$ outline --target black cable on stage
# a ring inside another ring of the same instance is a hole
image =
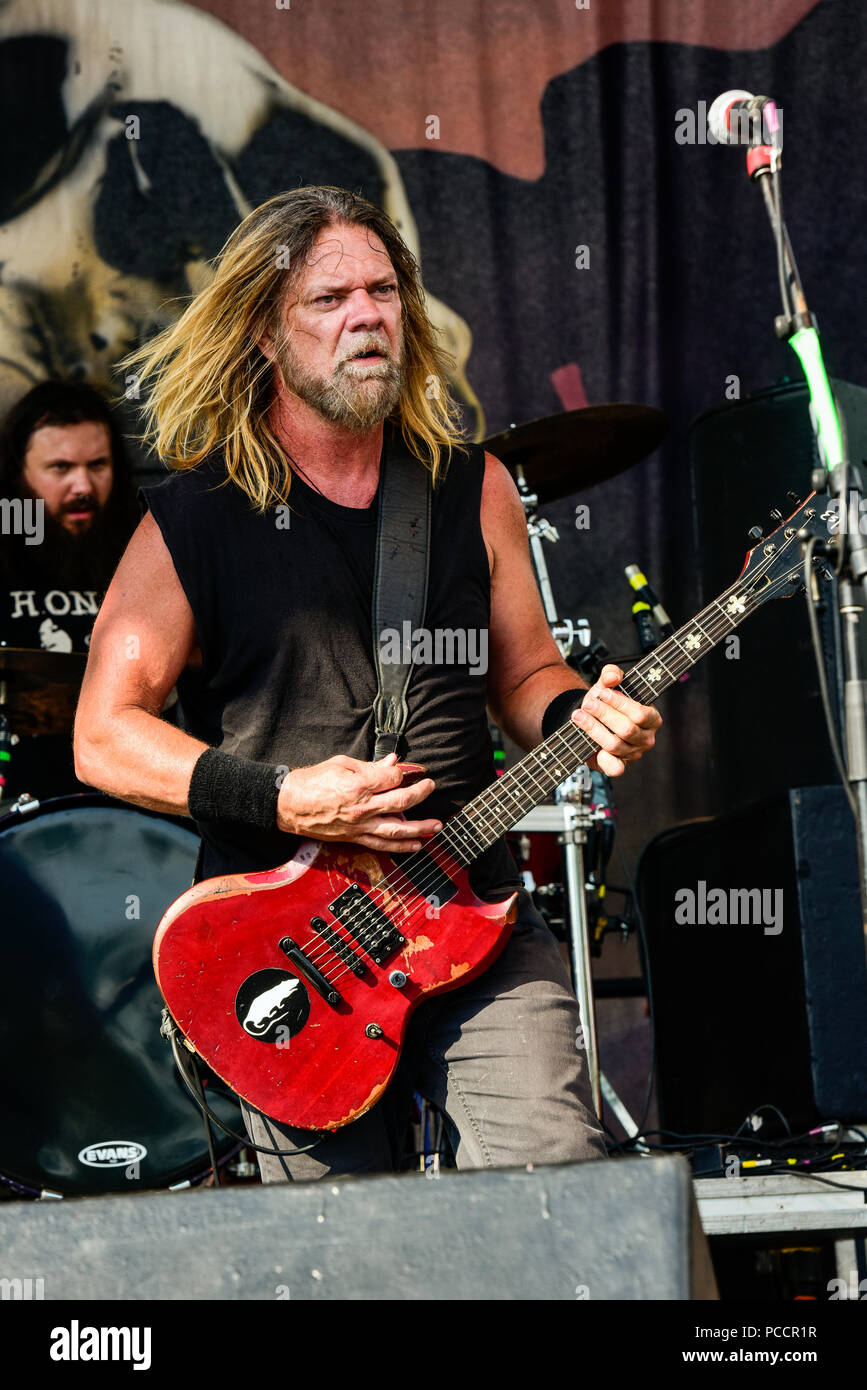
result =
[[[828,737],[840,780],[856,823],[858,818],[857,806],[842,756],[837,736],[836,726],[830,700],[825,663],[812,588],[813,576],[812,566],[813,552],[817,539],[814,535],[803,544],[804,581],[806,589],[807,609],[812,643]],[[841,527],[845,524],[844,513],[840,513]]]
[[[864,1149],[863,1153],[835,1155],[834,1151],[841,1141],[827,1142],[821,1146],[829,1151],[810,1160],[810,1171],[806,1171],[806,1160],[798,1160],[794,1163],[783,1157],[769,1159],[764,1172],[764,1176],[795,1175],[848,1192],[867,1192],[867,1187],[838,1183],[814,1170],[816,1165],[832,1163],[836,1157],[847,1159],[847,1165],[855,1165],[852,1171],[862,1171],[867,1161],[867,1135],[857,1126],[836,1122],[836,1128],[859,1135]],[[664,1152],[689,1150],[692,1155],[709,1143],[734,1143],[749,1146],[760,1151],[787,1148],[794,1144],[816,1138],[815,1129],[795,1136],[790,1133],[778,1140],[760,1140],[742,1135],[681,1134],[666,1130],[649,1130],[635,1136],[629,1142],[634,1144],[638,1139],[646,1140],[649,1135],[667,1135],[682,1142],[671,1144],[649,1144],[650,1148]],[[763,1106],[756,1109],[773,1109],[789,1128],[785,1118],[776,1106]],[[717,1172],[705,1175],[713,1178],[724,1173],[725,1169],[721,1167]]]
[[[249,1136],[239,1134],[223,1122],[207,1104],[204,1099],[200,1100],[180,1058],[177,1040],[178,1029],[165,1010],[167,1019],[166,1026],[170,1029],[167,1033],[171,1046],[176,1066],[183,1081],[193,1099],[207,1117],[222,1130],[245,1146],[269,1156],[290,1157],[311,1151],[321,1143],[324,1136],[321,1136],[311,1144],[293,1149],[283,1149],[273,1148],[256,1143]],[[194,1058],[190,1057],[191,1068],[195,1066]]]
[[[791,1128],[788,1121],[779,1108],[772,1104],[768,1103],[754,1107],[745,1118],[741,1125],[736,1132],[736,1137],[741,1136],[741,1130],[749,1123],[753,1116],[765,1110],[773,1111],[780,1119],[786,1130],[787,1136],[787,1142],[791,1142]]]
[[[213,1174],[215,1188],[221,1185],[214,1144],[210,1118],[206,1112],[206,1101],[201,1076],[197,1066],[193,1065],[191,1070],[196,1092],[196,1097],[200,1106],[208,1151],[211,1163],[211,1170]]]

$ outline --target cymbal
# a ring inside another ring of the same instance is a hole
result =
[[[612,403],[587,407],[511,426],[484,441],[483,447],[502,461],[514,476],[520,464],[528,487],[544,503],[591,487],[631,468],[656,449],[669,432],[665,414],[655,408],[629,403]]]
[[[0,646],[0,682],[5,683],[5,698],[0,707],[7,717],[14,733],[28,736],[70,733],[72,729],[77,701],[87,659],[84,654]]]

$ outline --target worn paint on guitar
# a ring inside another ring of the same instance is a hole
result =
[[[346,844],[332,846],[303,842],[293,860],[269,872],[230,875],[195,885],[168,910],[161,922],[154,942],[154,968],[169,1010],[186,1038],[217,1074],[253,1107],[280,1121],[305,1129],[335,1130],[360,1117],[378,1101],[396,1068],[410,1013],[424,997],[463,984],[482,972],[506,945],[516,911],[517,894],[495,904],[484,903],[471,891],[465,870],[456,874],[457,893],[431,917],[431,903],[405,879],[406,891],[393,888],[397,865],[390,857]],[[358,978],[311,925],[312,918],[323,918],[333,931],[339,925],[327,906],[354,882],[370,892],[406,941],[379,966],[355,943],[365,970]],[[342,996],[336,1007],[329,1004],[279,946],[287,936],[309,956]],[[388,981],[393,970],[404,972],[408,983],[398,989]],[[375,887],[388,875],[393,886],[383,894]],[[381,1036],[368,1036],[368,1027],[381,1030]]]

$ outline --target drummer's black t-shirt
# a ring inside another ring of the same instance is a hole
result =
[[[36,556],[19,540],[12,550],[6,549],[0,575],[0,644],[10,647],[65,654],[76,653],[87,656],[92,629],[105,591],[76,585],[53,574],[49,556]],[[71,729],[60,733],[28,733],[16,717],[14,706],[10,705],[9,716],[11,731],[19,736],[5,769],[4,798],[13,799],[25,792],[41,800],[90,789],[75,777]],[[75,700],[75,684],[66,698]],[[75,661],[76,674],[80,677],[81,663]],[[9,676],[8,686],[14,684],[14,675]],[[3,537],[4,548],[10,543]]]
[[[19,538],[2,537],[4,552],[0,575],[0,644],[8,647],[87,656],[91,633],[105,590],[78,585],[53,570],[50,553],[43,553],[44,547],[29,547]],[[41,800],[89,789],[75,777],[71,726],[63,732],[33,734],[31,723],[23,723],[10,702],[9,719],[12,732],[19,736],[5,769],[5,799],[13,799],[25,792]],[[74,703],[76,686],[74,681],[64,696],[64,705]],[[73,663],[77,679],[81,676],[81,661]],[[10,674],[8,681],[11,701],[15,674]],[[37,710],[41,704],[38,690],[35,696]],[[45,708],[53,707],[49,696]]]
[[[9,647],[39,649],[66,653],[70,652],[87,653],[92,628],[104,595],[102,591],[86,588],[60,587],[53,582],[50,575],[38,572],[29,574],[21,573],[6,578],[0,594],[2,609],[0,616],[0,640]]]

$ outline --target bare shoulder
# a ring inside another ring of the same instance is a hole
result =
[[[93,629],[83,696],[98,690],[126,696],[147,691],[149,703],[162,701],[197,647],[193,615],[159,527],[149,512],[145,514],[130,540],[107,591]]]
[[[498,553],[506,552],[516,545],[521,549],[526,549],[527,539],[525,515],[516,484],[506,466],[492,454],[485,452],[485,469],[481,498],[481,525],[492,570]]]
[[[113,577],[99,615],[140,605],[156,599],[171,606],[181,600],[188,606],[169,551],[158,525],[151,513],[146,512],[128,543]]]

